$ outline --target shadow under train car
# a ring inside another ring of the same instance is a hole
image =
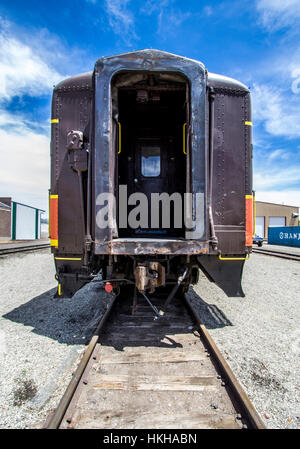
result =
[[[90,283],[77,292],[72,299],[64,298],[55,298],[56,288],[53,288],[37,296],[6,314],[2,317],[11,321],[32,327],[32,332],[48,337],[61,343],[70,345],[83,344],[89,341],[101,315],[106,308],[107,304],[112,300],[112,296],[106,293],[98,283]]]
[[[222,328],[228,326],[233,326],[233,323],[230,321],[219,307],[214,304],[209,304],[202,299],[195,291],[191,286],[187,294],[189,299],[192,303],[196,310],[202,322],[207,329],[213,329]]]

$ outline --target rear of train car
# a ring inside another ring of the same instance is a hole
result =
[[[241,281],[244,262],[251,252],[253,219],[252,212],[252,171],[251,110],[249,89],[241,83],[230,78],[209,73],[201,62],[156,50],[144,50],[98,59],[94,71],[64,80],[54,88],[52,103],[50,217],[50,239],[56,267],[58,286],[57,295],[70,297],[102,269],[102,276],[115,290],[127,283],[134,283],[140,292],[150,292],[176,283],[187,289],[189,284],[197,282],[199,268],[229,296],[243,296]]]

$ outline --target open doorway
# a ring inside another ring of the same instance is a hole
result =
[[[189,191],[189,157],[187,131],[189,120],[189,97],[187,80],[181,74],[165,72],[122,72],[114,77],[112,81],[112,107],[116,157],[116,179],[118,183],[116,187],[116,194],[119,186],[126,186],[127,192],[127,200],[132,194],[141,193],[148,199],[146,217],[137,217],[140,222],[139,226],[132,228],[128,222],[126,227],[120,225],[120,220],[118,216],[118,237],[125,238],[184,238],[185,234],[184,219],[184,193]],[[176,206],[174,200],[165,203],[160,200],[157,212],[157,216],[153,219],[154,208],[151,209],[152,194],[165,194],[177,200]],[[127,216],[139,203],[131,204],[127,203]],[[181,203],[181,209],[179,205],[179,196]],[[169,219],[165,218],[168,213]]]

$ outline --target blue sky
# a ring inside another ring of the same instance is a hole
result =
[[[47,209],[47,190],[49,186],[49,145],[51,93],[53,85],[68,76],[92,70],[98,57],[146,48],[155,48],[202,61],[209,71],[237,78],[251,88],[253,109],[254,171],[254,186],[258,200],[300,205],[300,0],[211,1],[191,0],[106,0],[38,1],[2,0],[0,6],[0,142],[1,159],[0,172],[0,196],[12,196],[15,200]]]

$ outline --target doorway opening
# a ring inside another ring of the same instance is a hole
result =
[[[181,74],[173,72],[131,72],[118,73],[112,80],[112,104],[114,145],[116,157],[115,172],[116,185],[118,238],[185,238],[184,213],[184,192],[190,192],[189,167],[189,140],[188,136],[189,120],[189,91],[187,79]],[[127,197],[126,212],[128,219],[124,227],[124,217],[120,217],[120,206],[124,207],[124,196],[120,200],[119,191],[119,186],[125,187]],[[157,203],[153,205],[154,197]]]

